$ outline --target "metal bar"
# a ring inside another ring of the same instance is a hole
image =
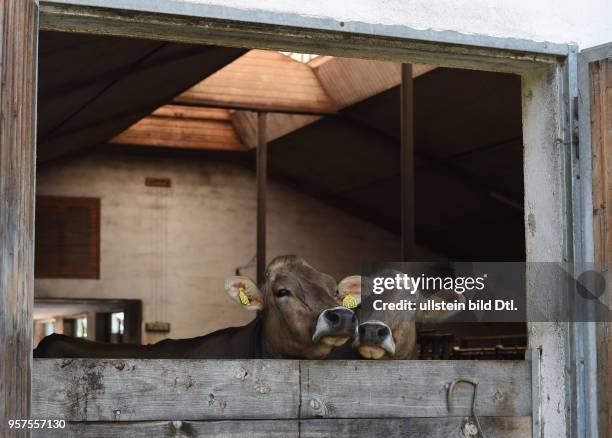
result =
[[[266,112],[257,112],[257,165],[256,169],[257,187],[257,230],[256,234],[257,276],[257,281],[260,285],[264,280],[266,264],[266,196],[267,174],[267,153],[266,130]]]
[[[401,69],[401,155],[400,159],[401,173],[401,255],[402,261],[414,260],[416,247],[415,240],[415,188],[414,137],[414,89],[412,73],[412,65],[403,63]]]

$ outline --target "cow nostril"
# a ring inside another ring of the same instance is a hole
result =
[[[340,316],[335,312],[327,311],[325,314],[325,318],[333,325],[337,325],[340,321]]]
[[[379,329],[378,328],[377,334],[380,339],[383,339],[389,335],[389,330],[387,327],[383,327]]]

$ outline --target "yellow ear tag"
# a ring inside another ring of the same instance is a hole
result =
[[[239,287],[239,296],[240,302],[244,305],[249,305],[250,303],[250,302],[249,298],[245,292],[245,289],[241,287],[240,289]]]
[[[342,305],[347,308],[351,309],[357,307],[358,304],[356,299],[349,293],[342,300]]]

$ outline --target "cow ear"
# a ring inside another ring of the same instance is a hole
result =
[[[229,297],[247,310],[258,311],[263,309],[263,296],[261,292],[254,282],[247,277],[239,276],[234,276],[225,280],[225,290]]]
[[[444,302],[449,303],[457,302],[458,303],[465,303],[466,299],[462,294],[458,294],[453,291],[439,291],[431,294],[418,291],[418,296],[417,300],[420,302],[424,302],[428,300],[440,303]],[[435,323],[444,322],[461,311],[445,310],[417,310],[416,322],[425,323]]]
[[[361,299],[362,277],[359,275],[353,275],[345,278],[337,285],[337,294],[336,298],[340,304],[348,308],[357,308],[361,303]]]

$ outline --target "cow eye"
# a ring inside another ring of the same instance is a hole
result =
[[[275,296],[278,298],[288,296],[292,293],[287,289],[283,289],[285,288],[281,289],[280,289],[275,292]]]

